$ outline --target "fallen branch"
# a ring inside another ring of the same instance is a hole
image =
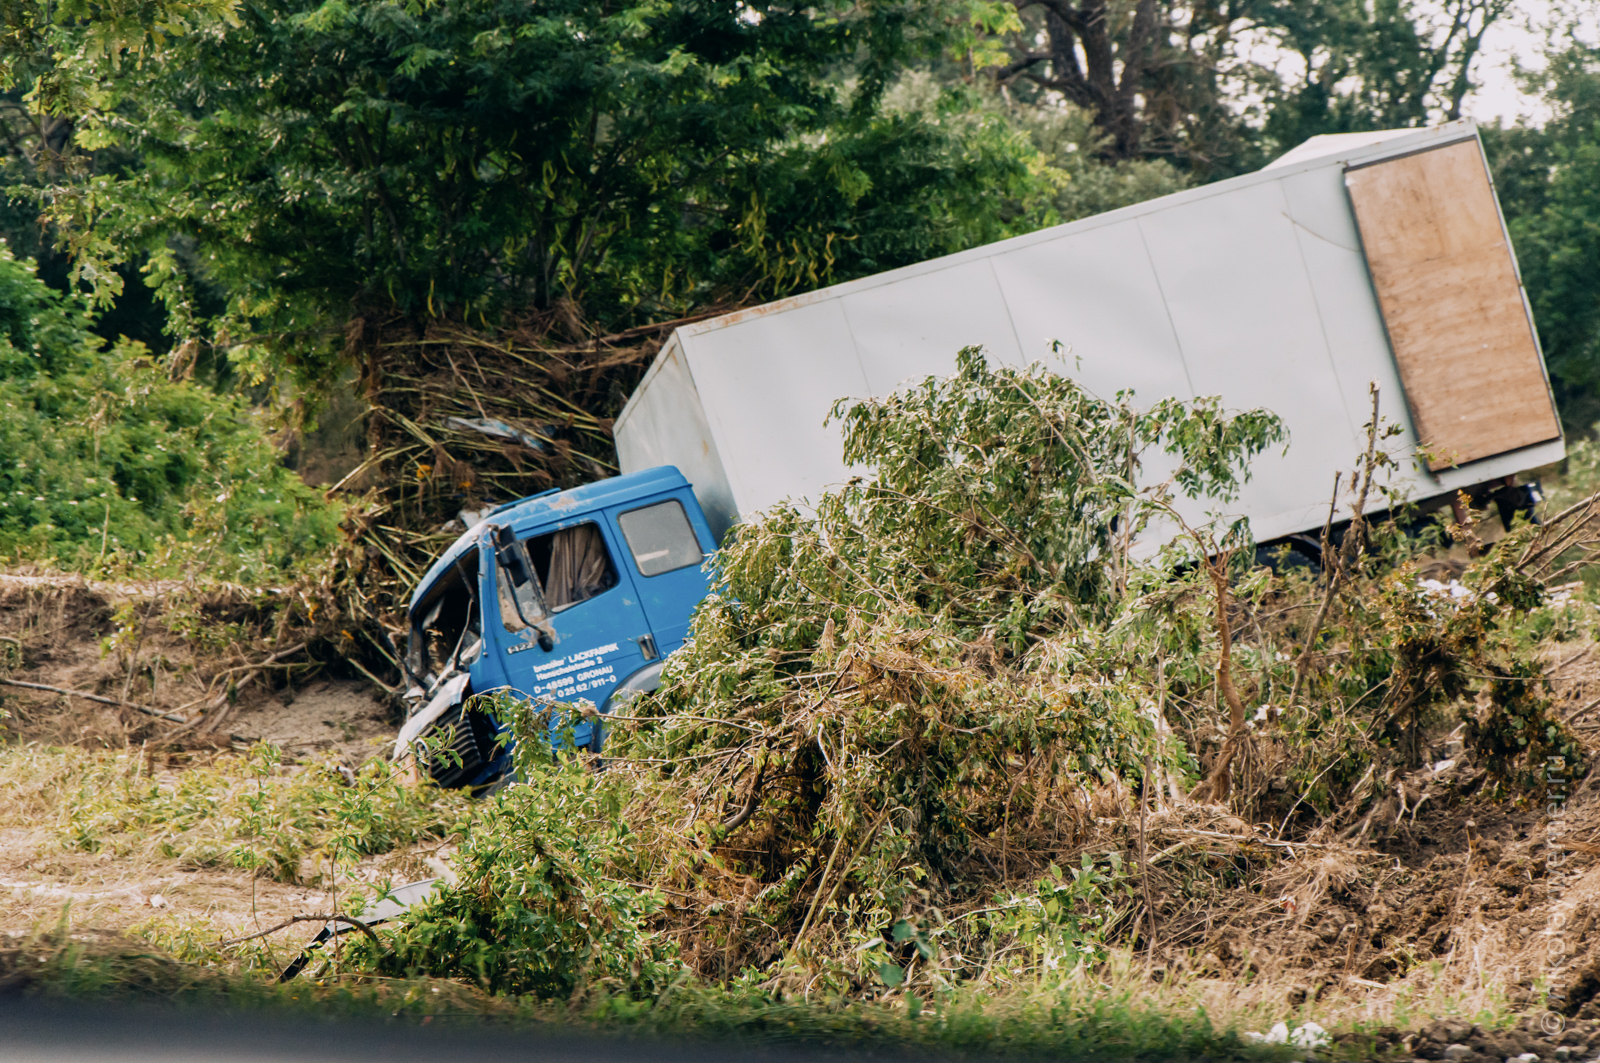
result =
[[[191,722],[183,717],[170,714],[145,706],[119,699],[115,699],[80,691],[48,685],[0,677],[0,684],[54,693],[113,706],[129,708],[144,714],[171,722],[187,725]]]
[[[721,824],[721,834],[725,836],[741,826],[751,818],[759,805],[762,785],[766,769],[766,757],[762,756],[744,806],[732,817]]]
[[[652,723],[663,723],[678,719],[694,720],[732,727],[741,729],[749,733],[759,735],[765,733],[758,729],[736,721],[713,717],[687,714],[673,713],[655,717],[639,717],[610,713],[602,713],[598,716],[604,721],[614,721]]]
[[[1158,833],[1207,838],[1230,841],[1241,844],[1257,844],[1273,848],[1318,850],[1343,853],[1355,856],[1368,856],[1389,859],[1385,854],[1374,850],[1358,849],[1347,846],[1322,843],[1268,839],[1253,835],[1241,835],[1195,828],[1160,826],[1153,829],[1153,833]]]
[[[1585,531],[1600,505],[1600,492],[1580,500],[1560,513],[1544,521],[1536,537],[1530,541],[1516,564],[1518,571],[1533,572],[1552,563]],[[1569,520],[1575,516],[1580,518],[1568,524]],[[1549,582],[1549,573],[1544,578]]]
[[[306,913],[294,916],[272,927],[251,935],[220,941],[219,946],[225,947],[239,944],[264,937],[300,922],[341,922],[361,931],[368,937],[379,950],[383,950],[382,943],[370,926],[354,918],[337,913],[330,914]]]
[[[304,642],[274,653],[256,664],[237,666],[222,671],[213,676],[208,685],[207,696],[211,695],[219,679],[243,671],[242,677],[231,684],[234,694],[258,676],[261,671],[270,668],[292,668],[300,665],[286,665],[278,663],[282,658],[304,651],[308,643]],[[228,688],[226,684],[209,707],[214,711],[210,716],[197,718],[199,732],[208,733],[216,731],[230,712]]]
[[[255,671],[273,666],[284,667],[297,667],[297,665],[280,665],[276,664],[283,658],[302,651],[307,647],[307,643],[303,642],[296,645],[274,653],[258,663],[235,666],[218,672],[211,677],[210,686],[214,687],[217,680],[224,676],[243,671]]]
[[[1338,553],[1331,550],[1331,531],[1339,484],[1339,475],[1334,480],[1334,496],[1322,537],[1323,559],[1325,565],[1331,562],[1332,570],[1328,575],[1323,597],[1308,633],[1295,668],[1295,676],[1287,704],[1293,707],[1304,684],[1315,642],[1325,621],[1340,585],[1362,549],[1361,538],[1364,532],[1365,508],[1377,459],[1376,446],[1379,424],[1379,390],[1375,381],[1368,383],[1372,406],[1371,417],[1367,425],[1367,441],[1360,475],[1361,481],[1351,523]]]
[[[840,845],[843,841],[843,833],[837,840],[821,879],[816,894],[792,946],[791,951],[801,945],[818,911],[824,911],[831,902],[848,875],[856,859],[871,844],[892,808],[887,805],[875,820],[866,834],[851,850],[838,876],[824,896],[823,887],[828,884],[827,880]]]
[[[347,658],[347,662],[370,681],[391,696],[399,696],[404,692],[399,688],[388,684],[378,678],[352,658]]]

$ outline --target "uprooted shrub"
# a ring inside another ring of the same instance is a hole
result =
[[[1428,758],[1430,736],[1461,722],[1465,746],[1498,786],[1513,793],[1539,790],[1550,757],[1576,769],[1584,760],[1581,745],[1552,709],[1546,668],[1532,648],[1518,644],[1517,628],[1544,600],[1544,587],[1520,563],[1542,531],[1525,527],[1499,543],[1463,575],[1461,595],[1438,594],[1419,584],[1414,564],[1374,574],[1359,594],[1347,596],[1339,622],[1327,631],[1325,649],[1347,655],[1338,665],[1326,661],[1310,703],[1333,707],[1363,727],[1358,740],[1344,746],[1343,773],[1365,773],[1344,796],[1347,815],[1358,810],[1365,800],[1392,788],[1396,774],[1421,768]]]
[[[379,954],[358,943],[354,963],[371,963],[392,974],[421,972],[469,979],[492,991],[565,998],[581,987],[608,988],[626,993],[656,994],[683,971],[672,942],[649,924],[662,908],[660,893],[638,879],[649,872],[650,860],[623,814],[631,793],[621,773],[597,773],[575,755],[551,749],[549,715],[490,696],[484,704],[510,721],[520,739],[513,754],[523,783],[492,795],[462,838],[456,862],[461,885],[438,890],[434,898],[410,911],[406,926],[389,941],[391,952]]]
[[[1258,410],[1229,416],[1213,401],[1159,403],[1142,413],[1128,396],[1103,401],[1047,367],[993,368],[968,348],[954,376],[835,412],[843,420],[846,462],[875,470],[822,497],[814,514],[784,505],[739,528],[718,556],[717,588],[696,615],[692,642],[671,660],[662,690],[615,720],[604,774],[590,778],[524,763],[527,786],[506,790],[462,846],[463,881],[396,938],[395,961],[410,969],[478,973],[490,983],[562,993],[585,979],[625,978],[609,955],[658,957],[656,942],[603,946],[602,938],[650,913],[651,890],[699,912],[693,923],[657,916],[654,924],[695,970],[726,976],[798,951],[835,956],[841,988],[898,984],[916,962],[984,966],[1000,975],[1014,964],[1085,949],[1116,920],[1110,882],[1121,855],[1078,856],[1046,887],[995,897],[992,883],[1045,874],[1089,832],[1100,794],[1120,805],[1127,778],[1140,778],[1148,761],[1184,773],[1184,750],[1158,740],[1137,618],[1119,589],[1135,569],[1128,546],[1152,518],[1171,512],[1167,488],[1138,489],[1140,454],[1157,446],[1177,457],[1175,480],[1192,497],[1225,497],[1239,485],[1247,460],[1282,435],[1277,419]],[[513,713],[520,749],[540,745],[541,724]]]
[[[1161,403],[1141,412],[1129,395],[1103,401],[1046,367],[992,368],[968,349],[950,379],[933,379],[893,397],[841,408],[847,463],[872,471],[821,497],[813,511],[781,505],[736,530],[717,557],[716,583],[657,692],[612,713],[603,770],[548,744],[550,718],[582,707],[500,703],[516,739],[521,784],[499,793],[460,839],[459,879],[387,936],[384,957],[355,944],[353,954],[390,972],[450,973],[514,992],[651,996],[687,972],[764,993],[803,992],[865,1000],[972,978],[1003,983],[1096,961],[1114,940],[1146,940],[1149,906],[1166,912],[1162,940],[1186,949],[1202,943],[1216,913],[1130,889],[1146,861],[1184,861],[1181,843],[1150,856],[1137,808],[1163,816],[1149,829],[1184,832],[1183,815],[1246,852],[1249,832],[1227,812],[1168,800],[1200,774],[1199,755],[1238,735],[1218,689],[1229,654],[1237,656],[1238,699],[1255,712],[1230,809],[1300,834],[1354,825],[1416,764],[1406,734],[1455,724],[1448,710],[1473,715],[1469,747],[1510,785],[1561,738],[1512,634],[1539,594],[1516,560],[1525,540],[1513,537],[1468,577],[1476,596],[1459,602],[1427,597],[1406,566],[1389,574],[1353,568],[1328,609],[1317,577],[1248,569],[1235,523],[1184,521],[1166,485],[1141,488],[1141,455],[1158,448],[1184,495],[1226,502],[1254,456],[1282,436],[1277,420],[1259,410],[1229,415],[1213,401]],[[1142,561],[1131,544],[1158,519],[1193,532]],[[1309,681],[1295,698],[1297,650],[1310,645]],[[1251,857],[1226,875],[1253,875]]]

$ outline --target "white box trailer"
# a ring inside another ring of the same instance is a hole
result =
[[[1017,365],[1048,357],[1054,340],[1070,351],[1062,369],[1102,397],[1133,388],[1140,403],[1218,394],[1230,408],[1264,407],[1284,418],[1291,444],[1259,457],[1233,512],[1245,514],[1260,542],[1322,527],[1335,472],[1352,468],[1363,447],[1370,380],[1381,388],[1384,415],[1404,426],[1406,457],[1392,482],[1417,501],[1447,496],[1561,459],[1566,451],[1541,352],[1475,126],[1459,121],[1430,129],[1317,137],[1259,171],[1064,225],[677,328],[615,423],[615,438],[623,472],[674,464],[690,480],[718,539],[735,520],[785,499],[805,500],[848,478],[837,425],[823,425],[835,399],[886,395],[905,382],[953,371],[958,349],[980,343],[994,362]]]

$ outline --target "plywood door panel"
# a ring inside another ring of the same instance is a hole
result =
[[[1501,219],[1478,144],[1475,138],[1347,171],[1345,179],[1416,431],[1433,471],[1558,438],[1559,427]]]

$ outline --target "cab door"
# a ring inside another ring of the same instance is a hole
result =
[[[668,496],[620,506],[610,513],[623,548],[629,576],[634,580],[659,655],[665,657],[684,643],[694,609],[709,591],[709,576],[702,568],[706,556],[714,549],[711,532],[687,488]]]
[[[497,570],[493,620],[502,628],[492,641],[509,688],[538,702],[547,700],[570,703],[585,699],[600,707],[615,686],[647,661],[639,641],[648,631],[645,614],[612,529],[600,516],[571,522],[559,528],[517,532],[537,573],[548,613],[547,624],[525,625],[510,598],[507,577]],[[586,720],[574,724],[574,742],[581,748],[597,746],[599,735]]]

